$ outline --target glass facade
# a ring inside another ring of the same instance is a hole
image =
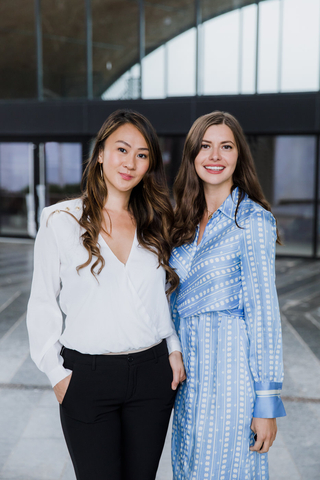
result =
[[[37,98],[37,80],[36,33],[34,0],[17,0],[13,1],[4,1],[0,2],[0,74],[1,78],[0,87],[0,99],[31,98]]]
[[[320,91],[320,0],[263,0],[259,1],[237,0],[100,0],[3,0],[0,4],[0,100],[32,99],[61,101],[71,99],[119,100],[134,99],[164,99],[170,97],[183,97]],[[276,216],[283,243],[278,252],[287,255],[320,256],[320,196],[319,135],[302,135],[296,130],[297,135],[253,135],[249,139],[263,188]],[[82,140],[80,131],[71,139],[50,137],[35,141],[14,142],[0,137],[0,235],[34,236],[41,211],[44,206],[79,193],[83,165]],[[171,189],[181,159],[184,137],[177,135],[160,137],[167,179]]]
[[[3,235],[13,235],[34,236],[36,229],[34,218],[35,206],[33,192],[33,143],[0,143],[0,233]]]
[[[195,4],[193,0],[168,0],[161,2],[152,0],[145,3],[144,9],[145,21],[145,40],[144,57],[142,61],[142,98],[164,98],[170,96],[196,95],[196,70],[195,66],[196,58]]]
[[[0,4],[0,27],[1,43],[0,68],[1,74],[0,99],[21,98],[57,99],[94,98],[105,100],[227,94],[243,94],[309,91],[318,91],[320,87],[320,0],[268,0],[254,1],[164,0],[77,0],[17,0],[13,2],[6,0]]]
[[[319,89],[319,29],[320,7],[319,1],[315,0],[304,0],[303,3],[299,0],[283,0],[282,54],[281,91],[314,91]]]
[[[314,220],[315,232],[314,239],[315,249],[315,253],[314,251],[316,257],[320,258],[320,158],[318,158],[318,169],[317,174],[318,180],[316,186],[316,203],[314,211],[315,211]],[[318,139],[318,155],[319,157],[320,147],[320,139]]]
[[[69,98],[82,98],[87,96],[87,73],[86,50],[86,18],[85,3],[77,0],[68,0],[68,2],[62,2],[59,0],[41,0],[42,39],[43,65],[43,97],[48,99]]]
[[[316,195],[320,206],[320,157],[317,164],[317,143],[320,138],[314,135],[293,136],[283,135],[272,136],[268,135],[256,135],[247,137],[255,162],[258,176],[267,199],[277,220],[282,246],[278,246],[278,254],[291,256],[320,257],[320,208],[318,208],[318,225],[315,221]],[[31,143],[0,143],[0,235],[25,236],[35,236],[37,223],[43,207],[80,194],[80,185],[83,168],[82,142],[55,142],[51,141],[35,145]],[[180,165],[185,136],[159,136],[167,180],[172,198],[172,187]],[[315,176],[318,168],[319,178],[316,188]],[[35,182],[35,172],[39,173],[39,179]],[[38,147],[39,155],[35,153]]]
[[[312,239],[314,199],[316,141],[316,137],[312,136],[278,136],[275,140],[274,167],[274,174],[273,181],[274,185],[273,206],[273,210],[279,222],[279,230],[283,244],[283,248],[287,254],[298,254],[308,256],[312,254],[313,243]]]
[[[258,49],[257,86],[258,93],[275,93],[280,91],[281,87],[280,83],[281,79],[280,75],[281,65],[281,41],[282,9],[281,0],[271,0],[259,3],[259,26]],[[274,26],[270,30],[270,25]]]
[[[138,67],[138,72],[130,72],[132,66],[139,63],[139,3],[128,0],[91,0],[92,30],[92,71],[93,93],[94,98],[117,99],[136,98],[140,96],[140,70]],[[104,94],[112,84],[113,87],[108,94]],[[126,34],[121,35],[118,33],[122,30]],[[127,74],[122,78],[123,73]]]
[[[33,237],[36,235],[37,227],[43,207],[47,206],[73,196],[79,196],[83,165],[82,150],[82,144],[73,142],[49,142],[36,145],[32,143],[17,142],[13,143],[3,142],[0,146],[0,235],[13,236]],[[37,171],[40,175],[37,181]],[[36,154],[37,149],[40,155]]]
[[[315,189],[316,157],[318,137],[312,135],[298,136],[266,136],[248,137],[262,187],[267,198],[271,205],[273,213],[277,219],[280,237],[283,245],[278,247],[278,254],[285,255],[313,256],[314,252],[314,242],[315,234],[314,229]]]
[[[181,157],[182,159],[183,148],[185,140],[185,136],[164,136],[159,138],[162,155],[165,171],[171,197],[173,201],[172,187],[180,165]]]
[[[78,196],[80,193],[80,186],[82,174],[82,147],[81,143],[67,143],[49,142],[44,144],[45,160],[46,182],[46,205],[50,205],[60,201],[67,197],[69,198],[74,195]]]

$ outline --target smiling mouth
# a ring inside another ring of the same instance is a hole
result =
[[[133,176],[123,173],[120,173],[120,176],[125,180],[130,180],[134,177]]]
[[[206,166],[204,167],[207,171],[208,170],[215,172],[219,172],[224,170],[226,168],[222,166]]]

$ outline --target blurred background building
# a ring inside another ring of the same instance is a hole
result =
[[[0,236],[34,237],[42,207],[79,193],[84,162],[88,157],[94,136],[109,113],[118,108],[131,108],[147,115],[159,134],[168,180],[171,187],[179,165],[185,136],[192,123],[198,116],[219,109],[234,114],[242,125],[249,141],[263,188],[277,218],[284,246],[279,249],[279,254],[320,258],[319,164],[320,110],[320,0],[264,0],[259,2],[230,0],[1,0],[0,5]]]

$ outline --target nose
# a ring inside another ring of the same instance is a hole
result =
[[[220,155],[219,148],[217,147],[213,147],[211,151],[211,159],[214,161],[218,161],[220,159]]]
[[[126,156],[123,166],[129,170],[134,170],[136,165],[135,159],[135,155],[130,153]]]

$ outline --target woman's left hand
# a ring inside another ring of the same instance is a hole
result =
[[[181,383],[186,379],[186,375],[184,366],[181,352],[177,351],[173,351],[169,356],[169,361],[172,369],[173,375],[173,380],[171,386],[172,390],[176,390],[179,384],[180,383]]]
[[[274,441],[277,433],[277,429],[276,418],[253,418],[252,420],[251,429],[257,436],[255,443],[250,449],[252,451],[256,451],[259,453],[264,453],[268,452]]]

